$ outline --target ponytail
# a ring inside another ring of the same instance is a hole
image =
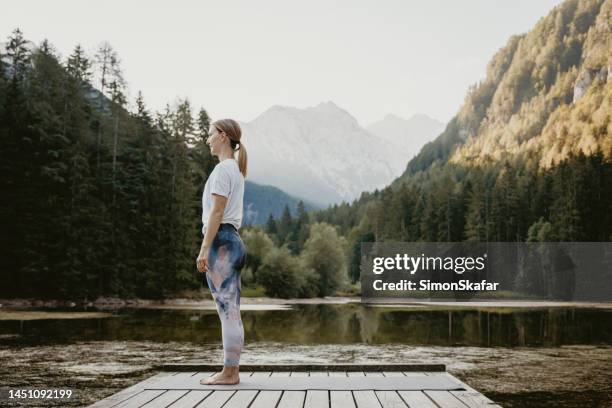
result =
[[[246,178],[247,174],[247,167],[248,157],[247,152],[243,143],[241,142],[239,143],[238,154],[238,161],[239,169],[243,176],[244,177]]]

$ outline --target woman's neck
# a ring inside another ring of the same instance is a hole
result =
[[[218,154],[219,161],[222,161],[228,159],[232,159],[234,158],[233,151],[230,149],[224,149]]]

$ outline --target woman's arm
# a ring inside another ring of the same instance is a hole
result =
[[[204,272],[208,270],[208,256],[210,248],[221,223],[228,198],[224,196],[216,194],[212,194],[212,208],[208,220],[205,233],[205,236],[202,243],[199,255],[197,259],[197,267],[200,272]]]

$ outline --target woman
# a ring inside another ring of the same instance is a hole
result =
[[[221,321],[224,358],[223,370],[213,376],[201,380],[201,384],[237,384],[239,380],[239,360],[244,341],[244,332],[240,314],[240,272],[245,263],[246,248],[238,232],[242,222],[244,186],[247,167],[247,153],[241,141],[241,130],[238,123],[231,119],[223,119],[214,122],[210,125],[207,143],[213,155],[219,158],[220,162],[214,168],[205,184],[202,200],[203,241],[197,261],[198,272],[204,273],[213,298]],[[238,152],[238,160],[233,156]]]

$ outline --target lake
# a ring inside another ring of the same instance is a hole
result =
[[[515,308],[367,305],[350,302],[346,304],[302,304],[261,306],[243,305],[242,317],[245,331],[245,346],[241,363],[442,363],[447,365],[447,370],[504,406],[603,406],[612,402],[612,310],[603,308]],[[55,318],[53,310],[28,320],[29,309],[21,314],[0,309],[0,380],[6,385],[70,386],[76,390],[76,399],[70,402],[75,406],[91,403],[151,375],[153,366],[161,363],[194,362],[221,363],[221,354],[219,318],[214,310],[184,309],[123,308],[108,311],[73,309]],[[67,319],[73,312],[97,312],[91,315],[86,314]]]

